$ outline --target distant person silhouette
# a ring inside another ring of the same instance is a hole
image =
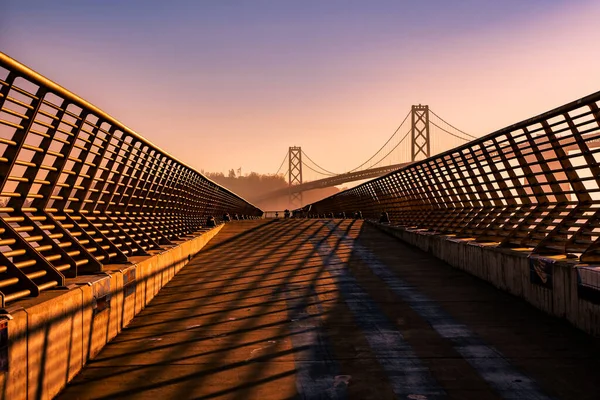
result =
[[[390,222],[388,214],[386,211],[383,211],[381,214],[379,222],[382,223],[388,223]]]

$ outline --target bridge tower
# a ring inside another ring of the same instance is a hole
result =
[[[411,161],[414,161],[428,158],[430,155],[430,138],[429,115],[429,107],[426,105],[422,105],[413,105],[411,113]]]
[[[302,154],[301,147],[297,147],[289,147],[289,153],[288,157],[289,163],[288,175],[289,179],[289,202],[292,207],[298,208],[303,206],[303,199],[302,192],[292,193],[291,186],[301,184],[303,183],[302,172]]]

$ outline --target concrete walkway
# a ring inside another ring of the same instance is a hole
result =
[[[471,276],[457,270],[358,221],[291,220],[287,221],[245,221],[228,225],[159,294],[142,313],[85,368],[58,398],[65,399],[108,399],[125,398],[148,399],[397,399],[600,399],[600,342]]]

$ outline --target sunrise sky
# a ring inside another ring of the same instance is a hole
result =
[[[600,1],[507,0],[351,1],[334,0],[270,1],[154,1],[147,0],[55,1],[0,0],[0,50],[95,104],[153,142],[195,168],[218,172],[240,167],[245,172],[275,173],[289,146],[298,145],[323,167],[338,171],[349,170],[364,161],[386,141],[413,104],[427,104],[448,121],[470,133],[481,135],[600,90]]]

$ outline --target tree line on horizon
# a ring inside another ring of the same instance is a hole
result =
[[[257,201],[262,195],[277,190],[289,187],[285,175],[265,174],[251,172],[245,175],[237,174],[234,169],[230,169],[227,175],[221,172],[210,172],[200,171],[207,177],[216,183],[225,187],[245,199],[251,202],[255,202],[258,207],[268,210],[273,209],[273,210],[284,209],[290,207],[289,200],[287,196],[279,198]],[[336,187],[328,187],[330,188],[317,189],[304,192],[304,204],[311,203],[339,192]]]
[[[254,172],[244,175],[236,174],[234,169],[230,169],[227,175],[221,172],[203,172],[206,177],[230,190],[244,198],[251,199],[264,194],[287,187],[288,183],[283,175],[265,174],[261,174]]]

